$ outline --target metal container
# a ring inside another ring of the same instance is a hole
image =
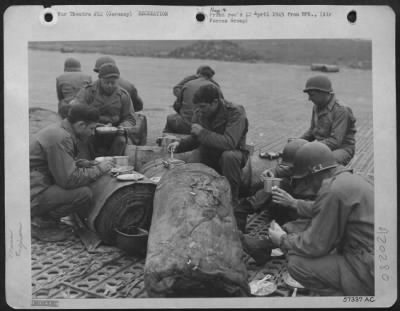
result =
[[[272,187],[280,187],[282,179],[280,178],[265,178],[264,181],[264,191],[268,193],[272,193]]]
[[[134,172],[134,167],[132,166],[118,166],[111,169],[111,174],[115,175],[116,176],[126,174],[130,174]]]
[[[116,238],[117,246],[126,252],[127,254],[138,257],[142,257],[146,254],[148,237],[148,231],[144,229],[134,226],[130,226],[126,228],[114,228],[116,234]]]
[[[116,167],[124,167],[129,166],[128,157],[129,156],[114,156],[113,158],[115,162]]]
[[[97,127],[95,131],[96,131],[96,135],[114,135],[118,132],[118,128],[117,127],[109,126],[99,126],[101,127]]]

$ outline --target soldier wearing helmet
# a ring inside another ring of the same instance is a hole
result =
[[[270,238],[274,245],[279,247],[287,254],[288,264],[288,271],[293,278],[307,288],[322,295],[329,296],[367,296],[374,295],[374,195],[373,186],[361,177],[337,164],[334,154],[325,144],[318,142],[311,142],[304,145],[296,152],[294,160],[293,177],[295,184],[295,193],[306,190],[318,194],[311,208],[315,211],[309,226],[303,231],[296,233],[286,233],[276,222],[269,230]]]
[[[308,141],[320,141],[329,147],[332,151],[337,162],[343,165],[347,165],[354,155],[355,149],[355,136],[356,130],[355,123],[356,119],[354,118],[351,108],[340,105],[333,92],[331,81],[325,76],[314,76],[307,80],[304,92],[308,94],[310,100],[314,105],[312,112],[311,124],[310,128],[300,137]]]
[[[90,75],[81,72],[81,64],[77,59],[73,58],[67,58],[64,63],[64,73],[56,78],[56,90],[59,103],[58,104],[58,112],[62,118],[66,118],[68,113],[69,108],[69,104],[81,88],[91,83],[92,79]]]
[[[120,74],[118,67],[112,63],[106,63],[100,67],[98,80],[82,89],[71,104],[80,103],[92,106],[98,109],[100,113],[100,123],[108,126],[119,127],[119,130],[113,134],[102,135],[98,133],[87,142],[89,160],[99,156],[116,156],[123,155],[125,150],[126,144],[131,144],[130,133],[124,130],[127,128],[133,129],[136,124],[135,115],[130,97],[127,91],[119,86],[118,81]]]
[[[136,112],[143,110],[143,102],[139,95],[137,90],[135,86],[130,82],[126,80],[121,77],[119,77],[118,81],[118,85],[122,88],[126,90],[129,94],[131,98],[134,110]],[[116,65],[115,61],[112,57],[108,56],[102,56],[96,60],[94,69],[93,70],[94,72],[99,73],[100,68],[103,64],[110,63]]]
[[[312,212],[312,201],[309,200],[315,196],[307,196],[303,194],[298,195],[296,200],[291,196],[292,190],[290,184],[290,179],[293,173],[293,166],[295,154],[300,147],[308,142],[302,139],[293,139],[286,144],[282,152],[282,158],[275,168],[266,170],[261,174],[261,178],[270,177],[282,178],[281,188],[275,190],[272,195],[266,192],[262,189],[258,190],[255,195],[245,198],[240,201],[241,210],[247,214],[260,211],[266,208],[268,209],[270,219],[276,219],[279,224],[284,224],[284,227],[291,232],[303,231],[308,226]],[[270,252],[272,248],[271,242],[267,240],[261,240],[245,234],[242,238],[242,243],[246,252],[255,260],[257,264],[264,264],[270,257]],[[299,199],[300,198],[307,198],[307,200]]]

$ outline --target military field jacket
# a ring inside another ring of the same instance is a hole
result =
[[[83,88],[77,95],[75,101],[86,104],[91,105],[99,110],[100,114],[100,123],[110,123],[114,126],[125,126],[130,127],[136,124],[134,114],[135,114],[130,96],[126,90],[118,86],[116,90],[109,96],[102,93],[99,84],[99,79],[96,82]]]
[[[317,140],[327,145],[332,151],[338,149],[345,149],[354,154],[355,146],[355,137],[356,129],[355,124],[356,120],[353,115],[352,110],[348,107],[340,105],[333,94],[332,97],[327,105],[319,111],[314,104],[312,115],[310,128],[300,137],[309,141]]]
[[[319,257],[327,255],[335,248],[343,255],[362,280],[367,280],[374,276],[374,191],[373,186],[361,177],[352,173],[351,171],[338,168],[336,174],[332,177],[324,180],[322,186],[312,207],[313,214],[310,226],[303,232],[290,234],[282,239],[281,247],[289,253],[305,257]]]
[[[221,151],[234,150],[239,150],[246,151],[246,137],[248,130],[248,121],[243,106],[233,104],[225,100],[221,100],[220,105],[216,113],[215,117],[209,120],[200,113],[200,111],[196,110],[193,116],[192,123],[196,123],[201,125],[203,129],[197,137],[193,135],[190,136],[181,140],[177,152],[182,152],[194,149],[198,147],[201,144],[209,148]]]
[[[72,189],[87,185],[95,180],[103,174],[99,167],[95,166],[88,168],[79,168],[76,164],[76,156],[77,152],[76,143],[76,139],[71,124],[65,119],[59,123],[53,124],[41,130],[34,136],[30,142],[30,175],[31,201],[39,194],[50,186],[54,184],[66,189]]]

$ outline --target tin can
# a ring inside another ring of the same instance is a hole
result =
[[[264,181],[264,191],[268,193],[272,193],[272,187],[280,187],[282,179],[280,178],[265,178]]]
[[[129,165],[128,158],[128,156],[115,156],[113,157],[115,162],[116,167],[125,167]]]

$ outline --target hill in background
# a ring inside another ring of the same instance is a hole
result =
[[[264,62],[307,65],[314,63],[323,63],[341,66],[365,69],[371,69],[372,49],[371,41],[363,40],[337,39],[283,39],[279,40],[219,40],[211,41],[207,40],[195,41],[184,40],[128,41],[79,41],[57,42],[29,42],[29,48],[34,49],[61,51],[70,51],[86,53],[97,53],[113,55],[122,55],[142,57],[162,57],[208,59],[227,61],[252,62]]]

